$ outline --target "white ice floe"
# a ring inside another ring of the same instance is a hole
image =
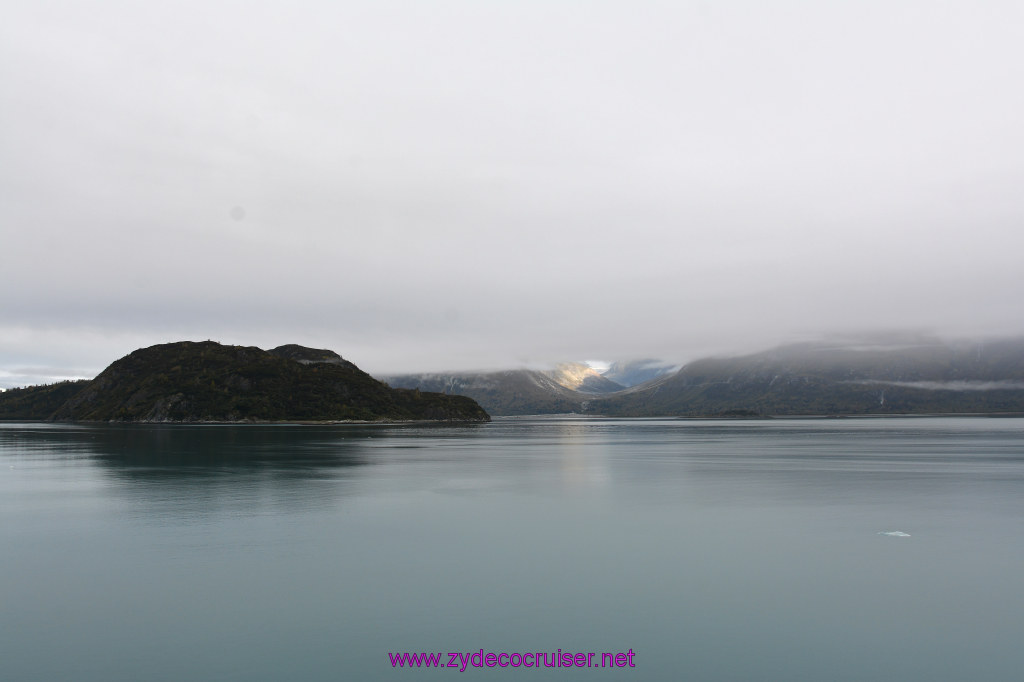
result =
[[[896,531],[886,531],[880,532],[877,534],[881,535],[895,537],[910,537],[910,534],[898,530]]]

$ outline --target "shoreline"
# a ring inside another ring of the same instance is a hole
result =
[[[793,414],[752,416],[692,415],[627,416],[571,413],[512,415],[493,415],[491,419],[459,420],[246,420],[221,421],[217,420],[181,421],[54,420],[0,419],[0,424],[28,424],[155,425],[186,426],[205,425],[242,426],[246,425],[261,426],[273,425],[282,426],[321,426],[340,425],[363,426],[424,425],[461,425],[490,423],[496,420],[549,419],[553,420],[576,419],[628,420],[723,421],[796,420],[890,419],[895,418],[1024,418],[1024,412],[960,412],[954,413],[843,414]]]

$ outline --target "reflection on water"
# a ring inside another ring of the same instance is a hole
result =
[[[387,651],[636,650],[635,679],[1012,680],[1024,663],[1019,644],[1024,625],[1024,419],[885,419],[718,421],[658,419],[543,418],[501,419],[482,425],[243,426],[0,424],[0,680],[307,680],[378,679],[391,675]],[[556,679],[596,675],[594,671],[469,669],[459,678]]]
[[[86,461],[102,479],[107,479],[106,493],[113,498],[122,498],[142,506],[142,514],[160,515],[213,516],[222,513],[257,513],[284,508],[301,509],[326,504],[344,492],[346,482],[355,477],[355,469],[366,464],[363,444],[372,432],[277,426],[167,425],[35,425],[25,430],[0,429],[0,449],[16,452],[26,465],[35,457],[51,461],[55,454],[71,465]]]
[[[69,467],[80,474],[84,464],[104,483],[105,494],[136,500],[138,504],[161,505],[160,513],[215,514],[220,510],[301,509],[333,504],[346,494],[407,494],[424,489],[450,495],[490,494],[496,490],[639,497],[649,502],[671,501],[683,492],[707,505],[750,506],[769,504],[898,504],[908,496],[923,495],[927,503],[952,503],[976,490],[1008,495],[1024,483],[1024,429],[1017,419],[890,419],[726,421],[657,419],[615,420],[595,418],[512,418],[485,425],[361,425],[357,426],[0,424],[0,450],[10,467]],[[994,507],[1016,513],[1017,506],[1003,502]],[[362,469],[377,467],[370,477]]]
[[[87,456],[99,463],[128,474],[139,473],[181,475],[200,474],[220,469],[230,469],[239,472],[261,468],[300,469],[306,466],[349,466],[359,463],[349,455],[366,435],[349,431],[334,431],[328,435],[315,427],[191,425],[55,425],[32,424],[27,428],[14,429],[12,424],[0,429],[0,448],[30,455],[34,452],[59,453],[65,456]]]

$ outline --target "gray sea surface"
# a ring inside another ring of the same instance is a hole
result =
[[[1024,418],[905,418],[723,421],[562,418],[506,418],[467,426],[301,426],[0,424],[0,680],[57,682],[486,679],[944,681],[1021,679],[1024,653]],[[451,652],[558,652],[633,652],[634,668],[537,667],[393,668],[388,653]]]

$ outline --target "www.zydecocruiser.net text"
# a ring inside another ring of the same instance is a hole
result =
[[[635,667],[633,650],[615,653],[609,652],[564,652],[560,649],[554,652],[485,652],[482,648],[478,651],[464,652],[439,652],[431,653],[387,652],[392,668],[413,667],[452,668],[464,672],[470,667],[527,667],[596,668]]]

